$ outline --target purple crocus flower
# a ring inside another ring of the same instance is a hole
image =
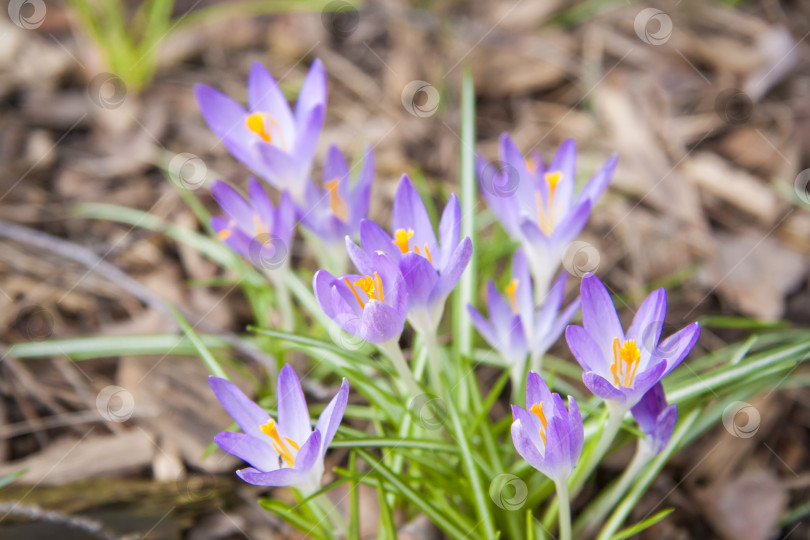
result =
[[[367,148],[364,153],[362,168],[356,179],[352,181],[348,164],[344,156],[336,146],[332,145],[328,150],[323,170],[323,180],[320,188],[313,182],[307,182],[304,204],[299,209],[302,223],[328,244],[339,242],[340,251],[344,251],[343,240],[345,236],[357,237],[359,235],[360,221],[368,216],[372,183],[374,174],[374,156],[371,148]]]
[[[370,253],[381,252],[397,262],[407,288],[409,311],[409,319],[416,330],[425,333],[435,332],[442,315],[446,298],[458,282],[472,255],[472,243],[468,236],[460,240],[461,211],[457,197],[452,194],[441,216],[438,242],[426,209],[418,193],[407,176],[403,175],[395,195],[393,207],[393,237],[372,221],[365,219],[361,222],[360,231],[362,249],[347,238],[346,244],[349,255],[357,268],[364,273],[370,273],[372,257]]]
[[[677,404],[667,404],[663,386],[660,382],[651,388],[631,410],[634,417],[640,428],[647,436],[645,443],[653,455],[657,454],[666,447],[674,431],[678,417]]]
[[[314,293],[324,313],[339,325],[342,329],[371,343],[384,343],[399,337],[403,329],[408,310],[408,300],[405,282],[395,263],[383,253],[377,252],[369,257],[365,275],[343,275],[336,277],[325,270],[319,270],[315,275],[313,281]]]
[[[488,321],[473,305],[467,305],[474,326],[489,344],[501,354],[505,361],[513,367],[513,378],[522,378],[525,372],[525,359],[530,353],[533,358],[540,359],[561,334],[579,306],[579,298],[561,311],[565,290],[567,276],[563,274],[555,280],[548,295],[539,309],[535,308],[532,280],[525,255],[519,248],[514,252],[512,267],[512,279],[505,290],[505,296],[500,295],[493,281],[489,282],[487,291]],[[532,369],[539,369],[535,364]]]
[[[251,400],[237,387],[226,379],[210,376],[208,382],[220,403],[241,429],[242,433],[222,431],[213,439],[221,449],[248,463],[251,467],[239,470],[235,473],[248,484],[276,487],[287,486],[296,487],[308,495],[319,489],[324,470],[324,455],[341,422],[347,404],[349,389],[348,381],[344,379],[337,394],[322,412],[313,431],[305,398],[297,376],[291,366],[285,365],[279,373],[277,388],[278,419],[274,420],[258,405]]]
[[[638,403],[641,398],[665,376],[675,369],[696,344],[700,333],[699,322],[692,323],[660,342],[666,311],[666,292],[662,289],[654,290],[643,302],[626,334],[622,327],[608,291],[602,282],[592,274],[588,273],[583,277],[581,288],[583,327],[571,325],[566,328],[566,339],[573,354],[585,371],[583,375],[584,384],[596,395],[617,404],[626,411]]]
[[[551,393],[548,387],[538,373],[530,371],[527,378],[526,410],[516,405],[512,405],[513,421],[511,428],[513,442],[517,451],[530,465],[558,483],[565,483],[576,465],[582,452],[584,437],[584,428],[578,405],[572,396],[568,396],[568,410],[558,393]]]
[[[212,188],[212,193],[226,216],[211,217],[211,225],[221,239],[235,252],[249,259],[255,266],[270,271],[285,267],[295,229],[295,208],[287,192],[282,193],[278,208],[274,207],[269,195],[255,178],[250,178],[249,183],[249,196],[247,200],[227,183],[216,181]]]
[[[259,63],[253,63],[248,77],[247,90],[247,109],[226,95],[211,87],[201,84],[195,85],[194,92],[203,117],[210,128],[220,139],[233,156],[280,190],[289,190],[294,200],[303,203],[306,182],[309,177],[317,141],[323,125],[327,98],[327,81],[324,68],[319,59],[314,61],[298,96],[294,111],[290,107],[279,86],[267,69]]]
[[[617,155],[612,156],[579,193],[575,194],[576,172],[576,145],[573,139],[564,140],[547,167],[539,153],[534,153],[525,159],[510,137],[504,133],[500,139],[500,162],[498,168],[479,155],[476,159],[477,174],[484,199],[509,234],[523,244],[534,276],[539,299],[543,297],[560,262],[566,247],[582,230],[596,201],[606,189],[617,163]]]

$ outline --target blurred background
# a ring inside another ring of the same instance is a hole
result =
[[[205,126],[192,95],[192,84],[203,81],[242,101],[250,63],[263,62],[293,97],[314,58],[323,59],[329,78],[329,107],[319,155],[333,142],[352,157],[371,144],[378,158],[371,216],[386,221],[397,179],[404,171],[424,180],[439,200],[456,187],[458,178],[460,81],[463,68],[471,68],[476,86],[478,151],[496,160],[498,135],[509,130],[523,151],[540,150],[547,156],[567,136],[577,139],[582,178],[595,171],[613,151],[621,157],[614,180],[565,265],[570,272],[595,271],[632,306],[654,285],[671,289],[667,333],[698,317],[713,316],[730,328],[706,328],[699,343],[704,352],[745,337],[746,329],[810,323],[807,258],[810,253],[810,3],[799,1],[680,1],[674,2],[481,0],[459,1],[243,1],[11,0],[0,14],[0,475],[0,538],[107,538],[128,532],[134,538],[296,538],[289,528],[256,505],[257,489],[236,482],[233,458],[207,450],[213,435],[230,422],[207,388],[205,366],[187,350],[152,355],[148,346],[132,341],[132,354],[106,354],[103,340],[92,355],[64,340],[39,351],[28,342],[98,336],[170,334],[179,330],[165,302],[180,307],[191,322],[211,333],[241,332],[251,321],[245,298],[209,259],[173,240],[174,228],[202,230],[188,203],[194,199],[213,209],[207,188],[215,177],[243,185],[248,174]],[[781,522],[784,538],[810,538],[810,459],[810,397],[788,381],[751,404],[738,424],[719,426],[676,457],[642,500],[637,516],[667,505],[677,511],[644,534],[646,538],[767,539]],[[507,267],[508,251],[497,231],[484,235],[476,249],[504,255],[497,268]],[[630,448],[607,461],[606,474],[617,474],[630,456]],[[402,537],[429,538],[432,530],[416,522]],[[375,493],[362,494],[374,525]],[[295,266],[312,267],[307,254],[294,252]],[[107,205],[122,205],[147,213],[128,216]],[[482,221],[491,219],[481,203]]]

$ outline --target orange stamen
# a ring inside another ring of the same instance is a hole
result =
[[[286,437],[282,440],[277,430],[275,421],[271,418],[267,423],[261,426],[261,431],[271,437],[274,449],[279,453],[289,467],[293,467],[295,462],[295,456],[287,445],[291,446],[296,452],[300,449],[298,444]]]
[[[543,403],[542,402],[538,404],[537,403],[533,404],[529,412],[533,413],[540,419],[542,426],[540,430],[540,434],[544,444],[546,444],[546,435],[545,430],[547,429],[548,423],[547,419],[543,411],[542,407]]]
[[[395,237],[393,243],[398,246],[402,254],[409,252],[408,245],[410,238],[414,235],[414,231],[410,227],[407,231],[404,229],[397,229],[395,232]]]
[[[272,144],[285,148],[286,146],[284,141],[283,134],[278,123],[270,114],[258,112],[249,114],[246,119],[246,124],[249,130],[253,132],[266,142]],[[281,140],[276,143],[270,130],[275,130]]]
[[[349,278],[344,278],[344,281],[353,293],[361,308],[364,308],[365,304],[351,283],[348,279]]]
[[[345,200],[340,195],[338,191],[339,179],[336,178],[323,183],[328,193],[329,197],[330,209],[334,215],[343,221],[348,220],[348,209]]]
[[[505,289],[511,308],[513,313],[518,314],[518,305],[516,296],[516,292],[519,285],[519,280],[515,279],[512,279]]]
[[[640,352],[637,345],[634,340],[628,340],[621,344],[618,337],[613,340],[613,347],[614,359],[610,367],[612,373],[614,378],[614,386],[618,387],[622,386],[627,387],[632,387],[640,359]]]

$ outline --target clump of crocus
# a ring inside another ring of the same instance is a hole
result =
[[[646,439],[640,439],[640,444],[644,444],[645,449],[653,455],[657,454],[666,447],[674,431],[678,417],[677,404],[667,404],[663,386],[660,382],[651,388],[631,410],[632,414],[640,428],[646,435]]]
[[[232,155],[264,179],[280,190],[289,190],[295,202],[304,203],[305,186],[311,172],[313,158],[318,138],[323,127],[327,98],[327,79],[322,63],[317,59],[312,65],[300,91],[293,112],[276,81],[265,67],[258,63],[254,63],[249,73],[247,85],[247,109],[226,95],[211,87],[199,84],[194,87],[195,95],[202,114],[209,127],[220,139]]]
[[[625,412],[638,403],[641,398],[665,376],[678,366],[695,345],[700,333],[699,322],[692,323],[660,342],[666,313],[666,293],[664,289],[655,290],[644,300],[626,334],[623,329],[608,291],[602,282],[593,274],[585,274],[581,286],[582,314],[584,327],[569,325],[566,330],[566,339],[573,354],[584,370],[583,383],[596,395],[613,404],[617,409]]]
[[[403,329],[408,310],[408,297],[404,279],[395,263],[384,253],[377,252],[370,255],[366,265],[362,269],[364,275],[349,274],[336,277],[325,270],[320,270],[314,275],[313,286],[315,295],[324,313],[339,325],[342,329],[371,343],[384,343],[397,340]]]
[[[580,457],[584,441],[584,428],[580,412],[575,399],[569,395],[567,409],[559,393],[552,393],[538,373],[529,371],[526,384],[526,410],[517,405],[512,405],[513,417],[514,421],[511,427],[512,440],[517,451],[529,464],[555,482],[559,501],[560,519],[560,537],[565,540],[571,539],[570,509],[568,490],[568,480]]]
[[[328,256],[324,258],[333,263],[332,267],[341,268],[346,256],[344,241],[346,235],[356,239],[359,235],[360,221],[368,216],[372,183],[375,169],[373,149],[367,148],[364,153],[360,172],[353,181],[346,159],[337,147],[333,145],[328,150],[323,169],[322,182],[318,185],[312,181],[308,181],[303,204],[299,206],[299,215],[304,226],[313,232],[317,240],[321,241]]]
[[[215,182],[212,188],[212,193],[226,216],[211,217],[211,225],[217,234],[232,250],[248,259],[256,266],[267,272],[273,272],[286,267],[289,257],[290,247],[295,230],[295,209],[287,191],[282,193],[278,208],[274,206],[269,196],[257,180],[252,177],[249,181],[249,195],[247,199],[226,183],[219,181]]]
[[[409,309],[408,318],[417,331],[428,334],[434,334],[442,315],[446,298],[458,282],[472,255],[472,243],[468,237],[460,239],[461,211],[457,197],[452,194],[441,216],[438,241],[423,202],[407,176],[403,175],[396,193],[393,206],[393,237],[371,220],[362,220],[360,230],[362,249],[347,239],[347,249],[350,257],[360,272],[368,274],[373,270],[374,252],[382,252],[396,262],[403,277],[407,292]]]
[[[484,199],[510,236],[523,244],[535,281],[537,299],[543,298],[568,246],[582,230],[596,201],[605,190],[610,181],[617,162],[615,154],[597,172],[580,192],[575,194],[576,172],[576,145],[572,138],[563,142],[547,166],[538,152],[525,158],[508,135],[503,133],[500,140],[500,162],[497,167],[478,155],[476,162],[478,179]]]
[[[518,249],[513,256],[512,269],[512,278],[501,296],[493,281],[489,282],[487,292],[487,304],[489,319],[485,318],[475,307],[469,304],[468,309],[474,326],[489,344],[500,353],[506,363],[511,366],[513,384],[517,384],[526,375],[526,359],[529,354],[533,360],[531,369],[538,371],[541,358],[550,347],[559,337],[579,306],[579,300],[574,301],[561,311],[565,292],[566,274],[561,275],[554,283],[539,309],[535,307],[532,278],[523,251]]]
[[[305,398],[297,376],[289,365],[285,365],[279,373],[277,388],[278,419],[274,420],[258,405],[251,400],[237,387],[226,379],[210,376],[209,383],[220,403],[241,429],[242,433],[228,431],[217,434],[214,440],[221,449],[247,462],[252,466],[235,472],[242,480],[253,485],[279,487],[288,486],[297,488],[307,495],[319,490],[324,470],[324,455],[341,422],[347,404],[349,389],[348,382],[344,379],[337,394],[322,412],[313,431]]]

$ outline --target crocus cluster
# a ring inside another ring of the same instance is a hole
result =
[[[370,148],[365,149],[359,174],[352,175],[345,157],[335,145],[329,147],[322,169],[322,181],[316,182],[311,178],[317,145],[324,122],[327,99],[327,80],[323,64],[318,59],[312,64],[292,110],[279,85],[266,68],[257,62],[251,67],[247,83],[247,108],[212,87],[200,84],[195,86],[195,95],[205,121],[233,156],[281,193],[278,206],[279,214],[296,216],[272,228],[264,221],[250,222],[254,218],[245,206],[232,204],[238,196],[234,190],[215,186],[214,196],[227,216],[212,219],[212,226],[231,248],[266,270],[268,266],[267,257],[256,253],[273,251],[270,266],[274,266],[287,258],[296,222],[302,223],[322,244],[322,256],[339,268],[343,258],[327,256],[337,249],[341,250],[344,236],[358,236],[360,220],[367,216],[374,173],[374,157]],[[256,205],[255,197],[262,197],[262,207],[269,205],[269,198],[251,182],[249,197],[251,204]],[[285,247],[283,258],[267,245],[268,237]]]
[[[389,235],[383,228],[366,218],[360,223],[361,248],[346,236],[346,248],[360,275],[335,276],[322,269],[314,276],[314,291],[323,311],[346,331],[373,343],[381,343],[397,339],[402,331],[406,317],[418,332],[435,332],[444,309],[445,300],[459,280],[471,257],[472,244],[469,238],[460,239],[461,210],[456,196],[452,194],[442,214],[437,238],[423,202],[407,176],[403,176],[396,192],[393,210],[393,235]]]

